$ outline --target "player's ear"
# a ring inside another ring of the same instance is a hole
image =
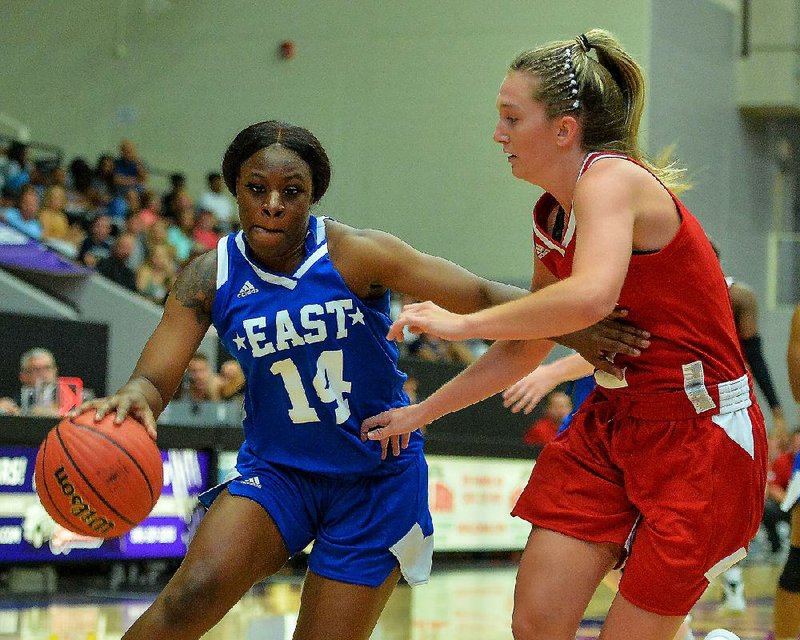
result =
[[[556,122],[556,142],[558,146],[565,147],[571,146],[579,138],[580,132],[580,127],[576,118],[571,115],[561,115]]]

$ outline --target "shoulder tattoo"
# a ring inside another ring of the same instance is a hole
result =
[[[171,294],[179,304],[194,311],[199,324],[210,324],[211,318],[211,310],[216,290],[216,249],[198,257],[188,264],[180,273],[173,287]]]

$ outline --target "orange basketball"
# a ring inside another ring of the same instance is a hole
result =
[[[114,425],[114,412],[95,423],[93,410],[77,416],[67,416],[48,433],[38,452],[35,471],[36,490],[45,509],[56,522],[73,532],[94,537],[110,538],[122,535],[137,525],[150,513],[159,497],[163,482],[163,467],[160,452],[142,425],[129,416],[120,425]]]

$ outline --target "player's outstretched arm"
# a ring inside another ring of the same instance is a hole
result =
[[[388,233],[371,230],[358,230],[339,223],[331,223],[330,233],[335,243],[331,248],[331,255],[337,267],[353,290],[360,296],[374,290],[380,293],[387,288],[439,305],[447,312],[468,313],[528,296],[528,290],[480,277],[445,259],[419,251]],[[625,315],[625,311],[615,311],[611,316],[594,326],[556,339],[560,343],[575,349],[597,368],[621,378],[621,373],[605,356],[611,352],[637,356],[640,350],[648,346],[648,334],[620,321]],[[538,286],[543,285],[545,266],[537,264],[536,272],[542,274]],[[391,337],[402,341],[402,330]]]
[[[474,363],[427,398],[418,404],[384,412],[362,422],[362,439],[381,440],[394,436],[409,433],[443,416],[485,399],[501,391],[537,366],[550,350],[550,344],[545,341],[504,341],[496,343]]]
[[[156,438],[156,419],[176,391],[187,366],[211,324],[211,307],[216,289],[216,251],[211,251],[195,259],[182,270],[167,299],[162,317],[154,332],[148,340],[129,380],[121,389],[111,396],[86,402],[77,409],[78,413],[94,408],[98,420],[111,411],[116,411],[116,422],[120,423],[128,413],[144,424],[151,436]]]
[[[530,414],[538,403],[549,393],[561,383],[575,380],[593,373],[594,367],[580,355],[576,353],[539,366],[527,375],[510,386],[503,393],[503,405],[514,413],[521,411],[526,414]]]

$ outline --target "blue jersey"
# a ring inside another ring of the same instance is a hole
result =
[[[792,472],[781,507],[784,511],[789,512],[795,505],[800,504],[800,453],[795,455]]]
[[[239,456],[239,469],[261,460],[306,471],[330,474],[394,474],[422,451],[422,436],[415,431],[408,448],[397,458],[390,455],[381,463],[379,441],[361,442],[360,427],[362,420],[388,409],[409,404],[403,386],[406,376],[397,368],[398,352],[396,345],[385,338],[390,325],[388,292],[377,300],[363,300],[352,293],[329,259],[324,219],[310,216],[304,259],[292,275],[272,273],[258,264],[241,231],[221,239],[218,245],[217,288],[211,317],[222,343],[241,365],[247,380],[244,397],[244,441]]]
[[[570,382],[567,388],[567,393],[571,396],[573,408],[569,415],[563,419],[558,431],[558,434],[562,433],[570,424],[575,414],[588,396],[594,389],[596,385],[595,380],[593,375],[588,375]]]

